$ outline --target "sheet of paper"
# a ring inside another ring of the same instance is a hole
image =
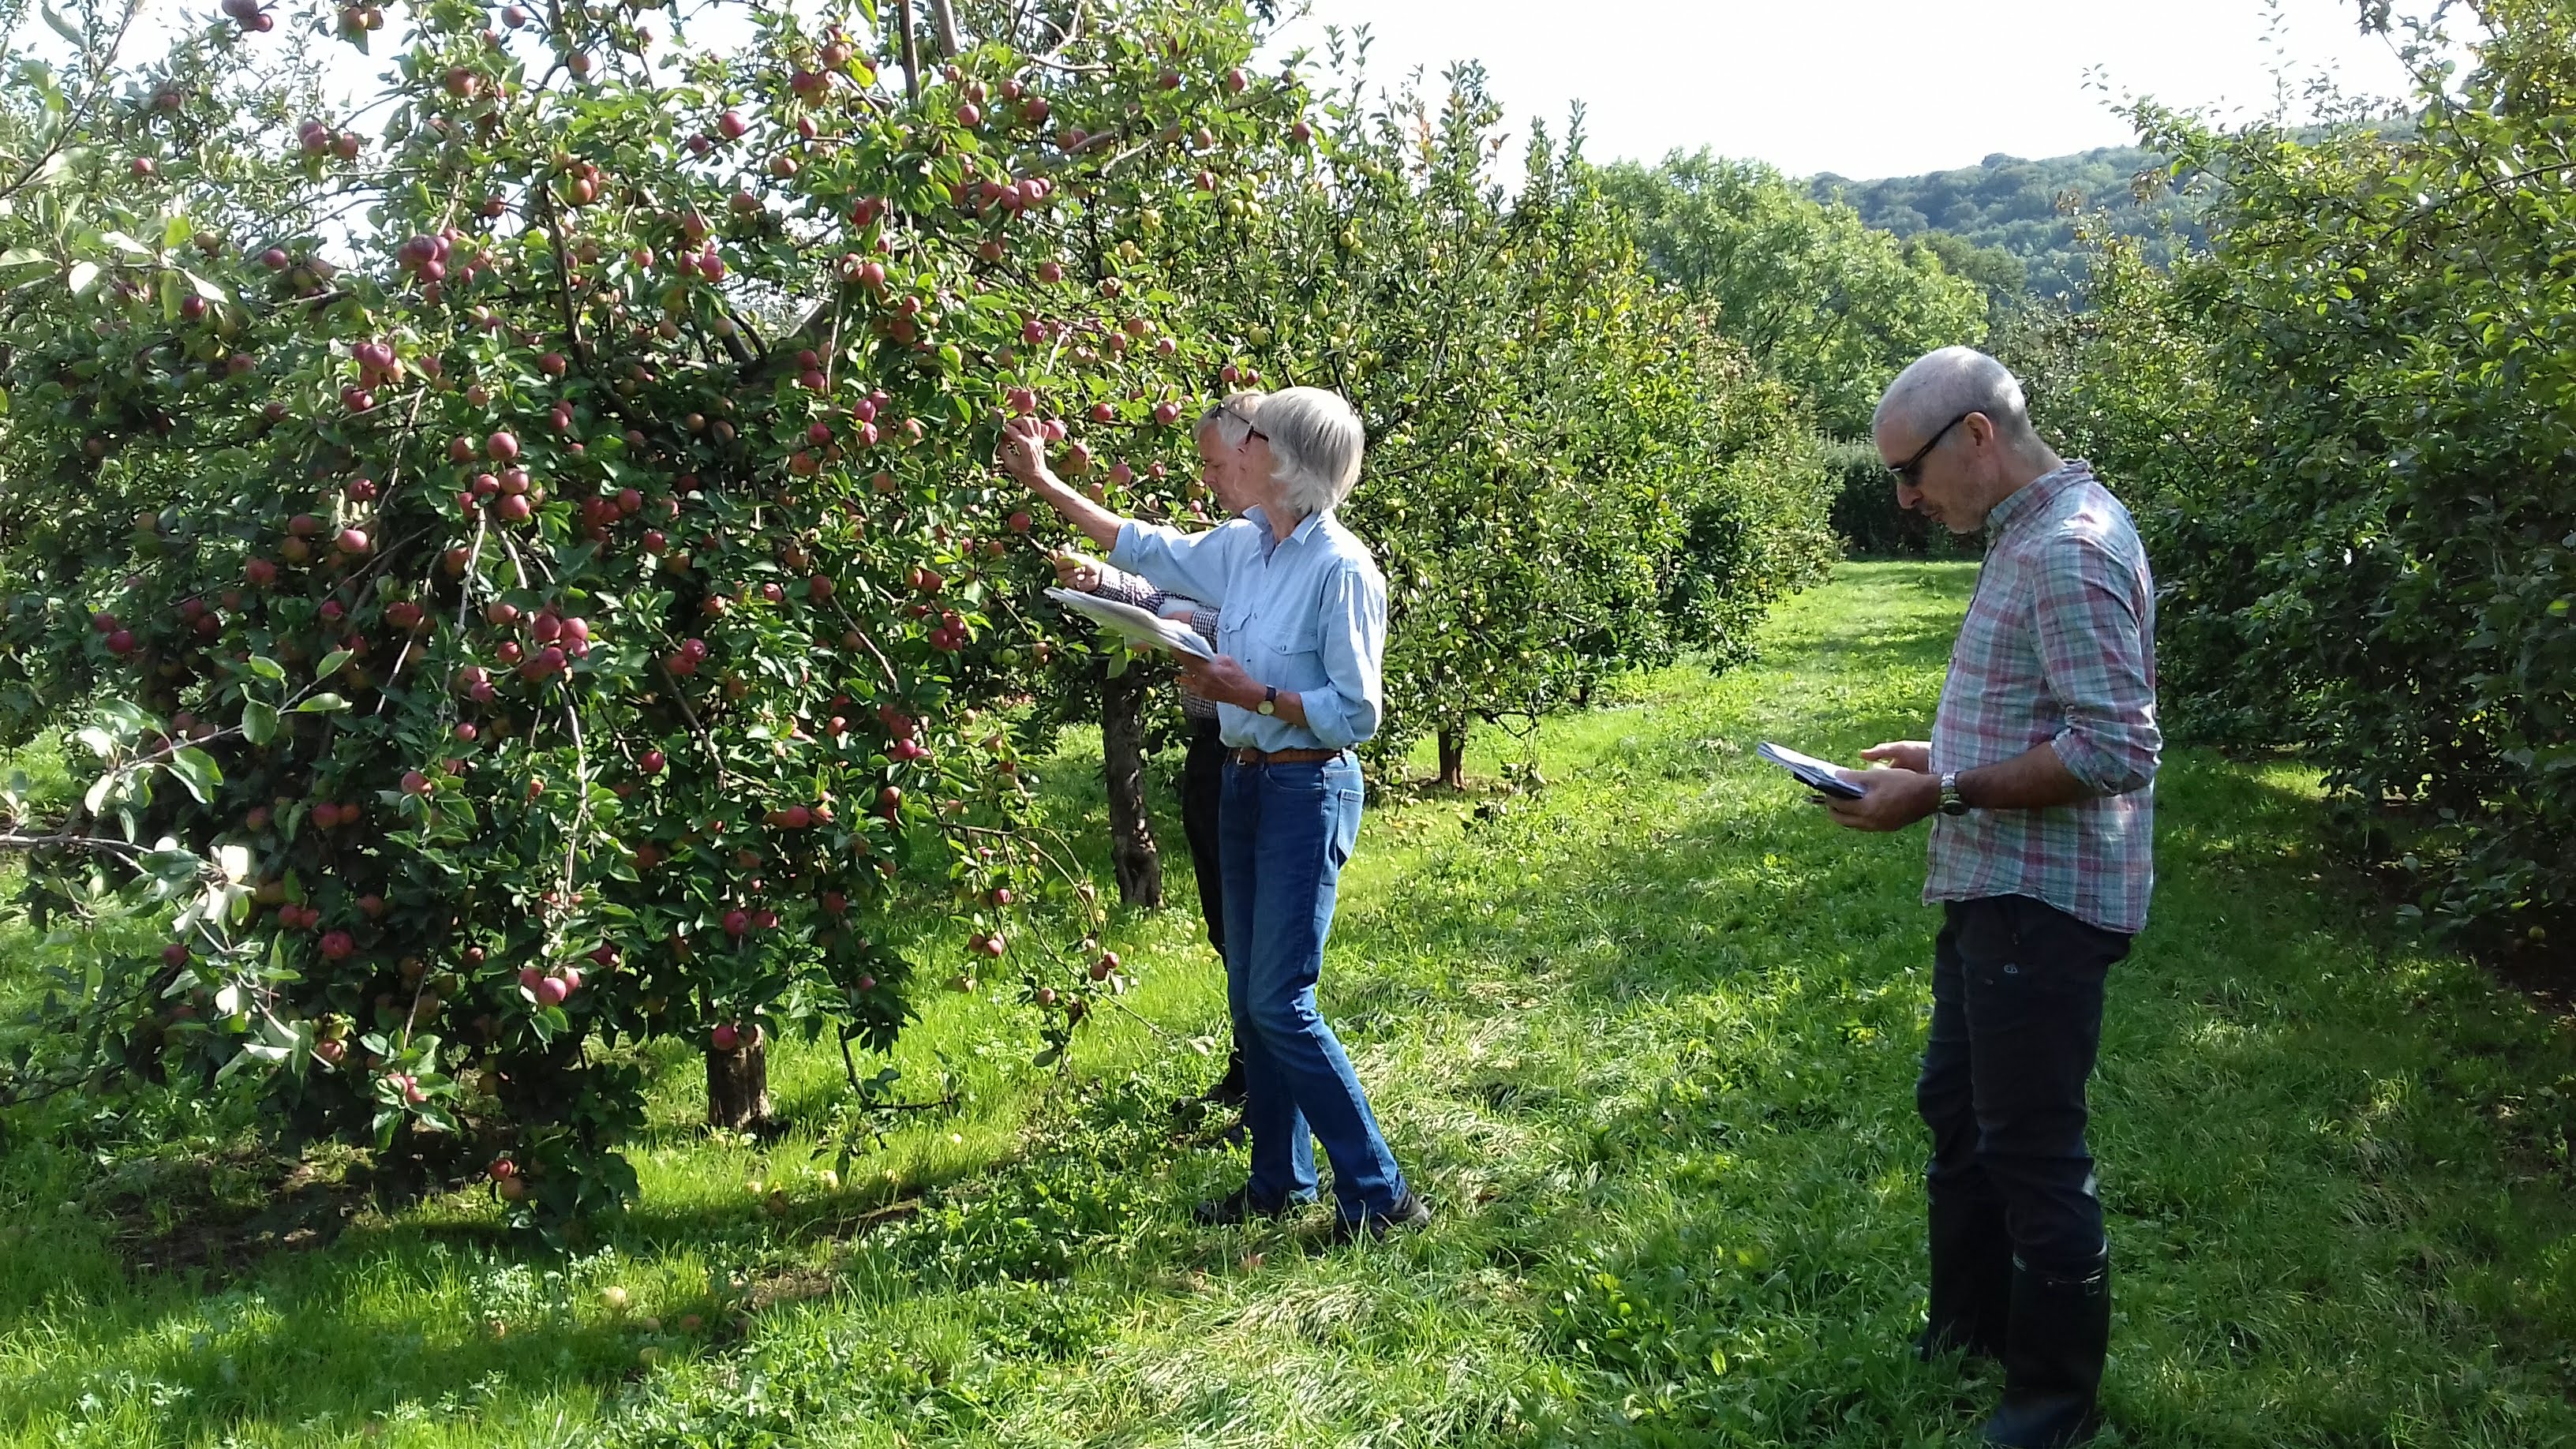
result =
[[[1859,798],[1864,792],[1836,774],[1838,767],[1831,763],[1770,742],[1762,742],[1757,747],[1757,755],[1786,769],[1803,783],[1821,792],[1846,798]]]
[[[1107,632],[1147,645],[1207,660],[1216,657],[1213,650],[1191,627],[1178,621],[1163,618],[1134,606],[1069,589],[1047,588],[1045,596],[1086,617]]]

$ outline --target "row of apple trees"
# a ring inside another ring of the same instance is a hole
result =
[[[2164,586],[2159,620],[2167,698],[2188,726],[2225,739],[2300,746],[2323,766],[2349,840],[2416,897],[2407,911],[2489,943],[2540,951],[2576,906],[2576,290],[2568,243],[2576,206],[2576,25],[2564,4],[2498,0],[2458,13],[2457,50],[2400,25],[2396,35],[2421,73],[2413,127],[2347,126],[2317,137],[2264,128],[2230,134],[2153,108],[2138,113],[2145,145],[2225,181],[2210,199],[2211,249],[2160,270],[2114,244],[2096,266],[2091,305],[2031,349],[2038,410],[2133,496]]]
[[[134,960],[93,959],[47,984],[48,1030],[15,1039],[9,1092],[140,1079],[248,1083],[287,1141],[352,1140],[436,1183],[488,1174],[521,1223],[557,1225],[632,1195],[618,1143],[639,1125],[642,1082],[617,1045],[675,1035],[704,1045],[716,1118],[756,1117],[769,1031],[830,1021],[848,1045],[886,1046],[917,985],[907,944],[964,938],[1063,1035],[1117,979],[1060,845],[1030,828],[1012,715],[1036,667],[1083,649],[1028,606],[1046,570],[990,457],[1003,419],[1044,416],[1072,473],[1095,457],[1176,458],[1215,370],[1170,270],[1129,265],[1160,218],[1210,215],[1291,145],[1306,100],[1294,78],[1246,73],[1258,36],[1240,7],[1172,0],[828,9],[426,3],[404,12],[229,0],[142,61],[114,4],[53,8],[54,51],[11,54],[0,168],[1,689],[17,737],[70,720],[99,767],[67,814],[12,793],[2,843],[23,853],[39,919],[75,930],[143,901],[174,913],[166,943]],[[370,52],[379,88],[334,108],[302,82],[335,46]],[[1099,480],[1122,507],[1178,507],[1179,476],[1122,466]],[[719,49],[686,31],[721,20],[744,38]]]
[[[1454,67],[1441,88],[1371,92],[1365,72],[1336,54],[1318,111],[1325,133],[1312,161],[1270,174],[1260,245],[1217,252],[1218,273],[1196,288],[1203,330],[1238,359],[1237,377],[1328,386],[1352,398],[1370,430],[1369,462],[1344,517],[1377,551],[1389,585],[1388,726],[1377,747],[1392,753],[1436,735],[1441,778],[1458,784],[1467,732],[1478,721],[1520,722],[1577,705],[1605,673],[1666,661],[1684,649],[1738,650],[1764,602],[1819,575],[1832,555],[1826,516],[1834,478],[1791,390],[1762,376],[1704,312],[1647,273],[1577,134],[1557,143],[1542,127],[1527,141],[1516,188],[1501,185],[1502,113],[1475,65]]]

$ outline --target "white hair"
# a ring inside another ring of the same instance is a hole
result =
[[[1912,437],[1926,436],[1958,417],[1974,412],[1987,418],[2006,447],[2021,448],[2039,441],[2028,415],[2025,393],[2016,377],[1995,358],[1963,345],[1931,351],[1908,366],[1889,384],[1874,413],[1873,430],[1892,421],[1900,423]]]
[[[1317,516],[1340,505],[1358,480],[1365,444],[1364,426],[1350,405],[1337,393],[1313,387],[1291,387],[1274,392],[1244,391],[1233,393],[1209,408],[1197,421],[1195,433],[1203,438],[1212,432],[1224,447],[1237,447],[1256,432],[1268,442],[1273,462],[1272,480],[1281,485],[1281,503],[1303,516]]]

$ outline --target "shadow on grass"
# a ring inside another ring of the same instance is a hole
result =
[[[1610,1440],[1641,1443],[1934,1443],[1971,1425],[1978,1398],[1901,1353],[1921,1309],[1920,1140],[1911,1102],[1934,915],[1919,904],[1921,836],[1872,841],[1836,830],[1748,749],[1762,733],[1828,754],[1922,732],[1950,632],[1922,610],[1921,569],[1859,575],[1859,622],[1838,631],[1792,613],[1770,658],[1715,686],[1723,701],[1676,721],[1575,720],[1550,765],[1560,784],[1493,817],[1453,821],[1434,803],[1370,827],[1328,958],[1323,1004],[1380,1091],[1397,1152],[1443,1214],[1428,1234],[1352,1260],[1420,1315],[1502,1325]],[[2566,1423],[2576,1296],[2559,1277],[2576,1219],[2566,1201],[2565,1103],[2576,1099],[2576,1050],[2462,963],[2414,951],[2317,846],[2317,805],[2294,774],[2179,750],[2161,780],[2157,916],[2112,983],[2094,1134],[2122,1283],[2110,1408],[2130,1442],[2161,1445],[2540,1444],[2522,1423]],[[875,1293],[1198,1302],[1186,1279],[1263,1251],[1341,1265],[1296,1232],[1197,1233],[1185,1206],[1239,1171],[1239,1159],[1171,1120],[1162,1084],[1080,1081],[1042,1103],[1019,1152],[874,1217],[770,1218],[757,1204],[643,1207],[610,1237],[622,1251],[761,1255],[833,1241],[838,1270]],[[634,1376],[640,1329],[541,1316],[501,1338],[430,1337],[384,1310],[386,1281],[429,1283],[466,1258],[509,1264],[513,1251],[466,1230],[432,1242],[411,1227],[357,1237],[262,1286],[307,1308],[193,1344],[200,1305],[159,1305],[86,1356],[23,1380],[34,1407],[67,1412],[93,1363],[131,1364],[199,1394],[155,1422],[162,1438],[212,1438],[262,1419],[356,1432],[366,1416],[495,1381],[536,1395],[579,1381],[607,1394]],[[278,1376],[228,1387],[208,1353],[298,1361],[318,1323],[380,1368],[366,1384]],[[1046,799],[1095,865],[1099,813],[1089,777],[1056,769]],[[973,1318],[1012,1353],[1062,1357],[1116,1318],[1039,1332]],[[1172,909],[1191,906],[1177,823],[1161,818]],[[698,1353],[732,1345],[730,1326],[668,1345]],[[824,1289],[809,1261],[781,1276]],[[1251,1371],[1215,1358],[1210,1378]]]

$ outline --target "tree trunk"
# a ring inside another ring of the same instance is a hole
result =
[[[1102,678],[1102,734],[1114,872],[1123,904],[1156,910],[1162,905],[1162,871],[1147,811],[1144,784],[1144,682],[1142,669],[1132,664],[1118,678]]]
[[[732,1051],[709,1049],[707,1055],[708,1125],[736,1131],[757,1129],[767,1124],[772,1113],[766,1078],[765,1035],[755,1029]]]
[[[896,7],[897,24],[900,36],[900,59],[905,72],[907,100],[918,105],[921,88],[921,66],[916,37],[912,0],[897,0]]]
[[[1437,734],[1438,767],[1438,784],[1447,788],[1461,790],[1465,788],[1463,769],[1463,757],[1466,741],[1467,726],[1461,725],[1442,725]]]

